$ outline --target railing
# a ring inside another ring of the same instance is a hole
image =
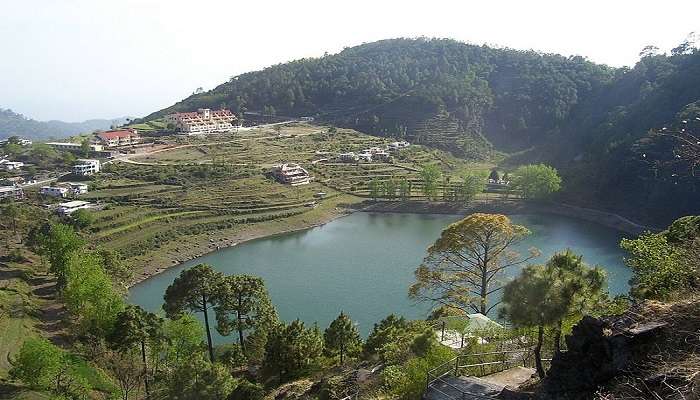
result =
[[[451,375],[456,376],[466,375],[477,376],[483,376],[508,369],[516,365],[528,367],[534,366],[534,356],[531,348],[523,348],[525,349],[507,350],[479,353],[466,354],[460,355],[428,371],[426,379],[426,391],[431,388],[447,398],[455,400],[460,400],[470,396],[477,399],[487,399],[492,398],[483,395],[466,391],[447,382],[444,378]],[[435,387],[438,382],[451,388],[460,393],[459,397],[452,396],[442,391]]]

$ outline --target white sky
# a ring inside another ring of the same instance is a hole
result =
[[[350,0],[245,0],[0,0],[0,108],[9,108],[39,120],[58,119],[72,121],[123,116],[142,116],[184,98],[200,86],[210,89],[234,75],[295,59],[337,52],[346,47],[386,38],[426,36],[451,38],[466,42],[586,56],[593,61],[616,66],[633,65],[644,45],[653,44],[666,51],[674,47],[693,31],[700,31],[700,0],[577,0],[546,1],[542,0],[421,0]]]

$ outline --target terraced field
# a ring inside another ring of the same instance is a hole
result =
[[[95,221],[91,228],[95,243],[118,251],[138,269],[152,264],[160,267],[220,246],[233,244],[232,240],[244,240],[252,235],[267,234],[321,223],[344,211],[344,207],[370,196],[368,185],[372,180],[405,179],[411,183],[411,199],[422,199],[420,171],[425,163],[438,163],[446,177],[453,177],[456,183],[465,171],[487,171],[490,165],[472,165],[440,151],[418,146],[412,146],[395,155],[390,163],[347,164],[332,162],[333,154],[351,151],[358,152],[369,147],[382,146],[391,141],[344,129],[331,132],[327,127],[296,123],[279,127],[243,131],[234,135],[163,139],[170,145],[155,152],[130,157],[132,161],[144,164],[115,162],[97,177],[92,191],[81,198],[101,203],[102,208],[94,212]],[[294,187],[280,184],[268,177],[267,173],[272,165],[287,162],[300,163],[309,170],[314,179],[311,184]]]

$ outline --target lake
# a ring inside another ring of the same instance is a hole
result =
[[[430,308],[428,304],[416,304],[407,298],[407,291],[414,279],[413,272],[425,256],[427,247],[435,241],[444,227],[462,217],[454,215],[399,214],[370,213],[358,212],[313,229],[254,240],[209,254],[169,269],[132,287],[130,291],[130,301],[152,311],[160,311],[165,290],[183,269],[199,263],[207,263],[226,274],[246,273],[262,277],[282,319],[288,321],[298,318],[310,324],[318,322],[322,330],[343,310],[357,322],[360,331],[365,337],[375,323],[392,312],[409,318],[425,318]],[[550,215],[510,215],[513,221],[529,228],[533,234],[518,247],[524,255],[532,245],[541,250],[542,256],[533,262],[542,262],[557,251],[569,248],[584,256],[584,262],[605,267],[608,273],[609,291],[614,294],[627,293],[631,271],[623,265],[623,253],[618,244],[623,235],[619,232],[593,223],[566,217]],[[512,269],[507,273],[512,276],[517,274],[517,269]],[[223,338],[216,336],[215,341],[221,343]]]

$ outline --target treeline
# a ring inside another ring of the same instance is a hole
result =
[[[500,182],[498,190],[505,199],[514,194],[526,199],[544,200],[561,189],[562,179],[555,168],[544,164],[522,165],[509,173],[505,171],[502,175],[497,169],[493,169],[487,178],[494,182]],[[444,174],[437,164],[426,164],[420,171],[418,184],[420,191],[426,200],[459,203],[467,204],[486,189],[486,175],[473,173],[467,173],[455,180],[451,176]],[[406,201],[410,199],[415,190],[413,181],[405,178],[372,179],[367,185],[369,197],[375,200],[382,199]]]

